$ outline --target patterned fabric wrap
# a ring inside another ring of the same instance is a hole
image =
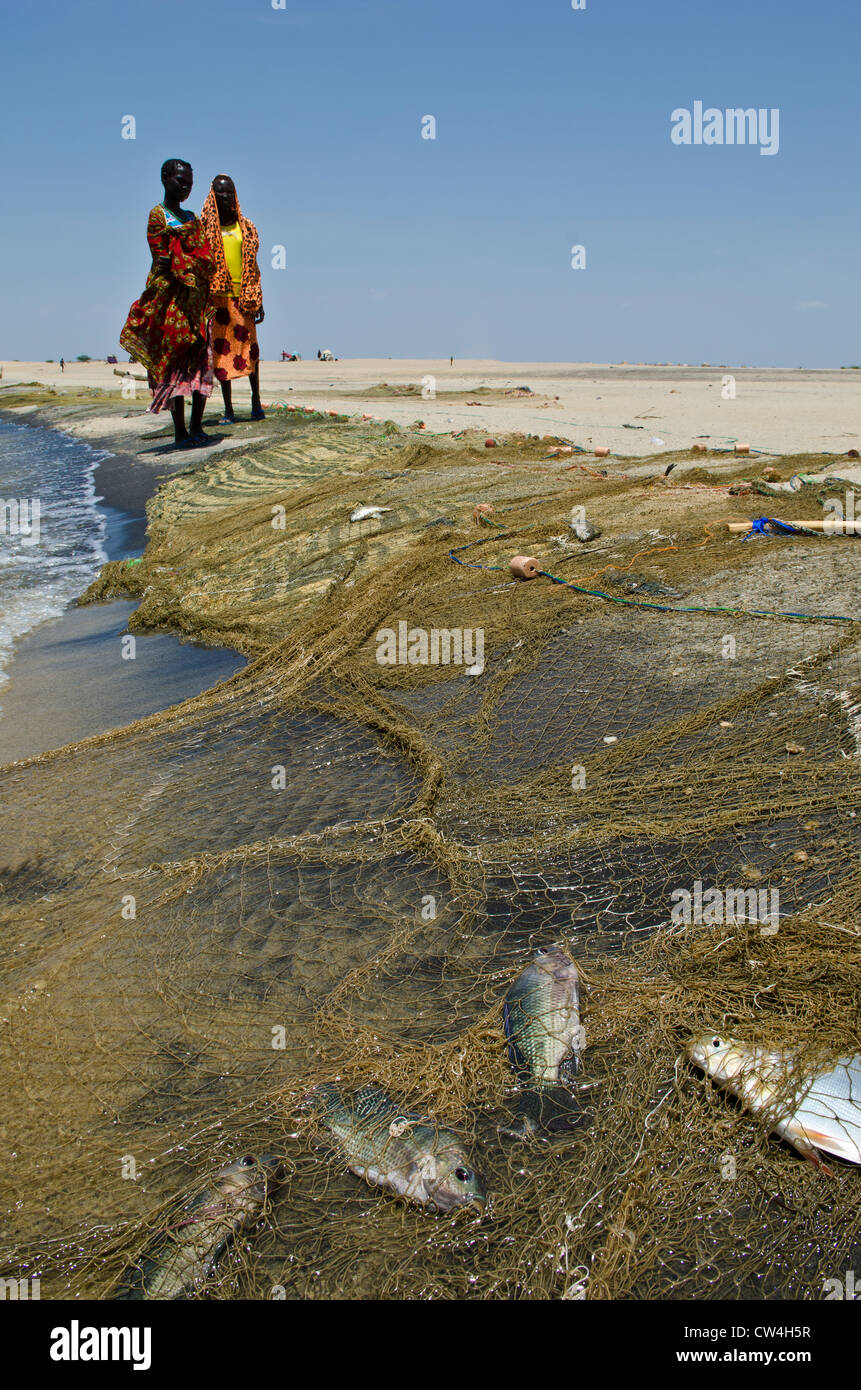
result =
[[[148,384],[154,396],[148,409],[152,413],[157,413],[171,402],[172,398],[190,396],[197,392],[207,397],[212,394],[214,384],[213,365],[213,356],[210,331],[211,325],[207,322],[207,338],[204,351],[194,348],[177,361],[169,378],[158,383],[152,374],[148,372]]]
[[[195,389],[209,395],[212,388],[211,349],[209,345],[207,303],[215,265],[202,223],[198,218],[191,218],[178,228],[168,228],[163,208],[159,203],[149,214],[147,236],[153,260],[143,294],[131,307],[119,342],[132,358],[147,368],[155,395],[151,408],[157,412],[171,396],[190,394]],[[164,275],[157,264],[160,257],[169,257],[171,273]],[[171,386],[170,394],[165,396],[162,387]]]
[[[259,350],[253,314],[243,312],[239,300],[232,295],[213,295],[212,340],[214,359],[214,375],[220,382],[251,374],[258,368]]]
[[[242,229],[242,276],[238,301],[243,314],[254,315],[262,308],[262,292],[260,271],[257,262],[257,255],[259,248],[259,236],[255,225],[241,213],[237,196],[236,203],[236,220]],[[212,250],[216,268],[210,289],[213,295],[233,296],[233,285],[226,263],[221,232],[221,225],[214,192],[211,188],[202,210],[201,219]]]

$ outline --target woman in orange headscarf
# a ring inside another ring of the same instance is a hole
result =
[[[264,319],[260,273],[257,263],[259,237],[254,224],[241,213],[233,180],[225,175],[219,175],[214,180],[201,214],[201,219],[215,260],[216,270],[210,286],[210,307],[213,311],[212,328],[215,379],[220,382],[224,404],[223,424],[234,423],[231,380],[244,376],[249,376],[252,402],[251,419],[264,419],[259,390],[259,350],[255,326]]]

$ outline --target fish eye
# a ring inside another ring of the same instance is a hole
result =
[[[722,1044],[720,1038],[715,1038],[711,1041],[714,1048],[720,1048]]]
[[[244,1156],[240,1161],[241,1166],[252,1166],[256,1164],[256,1158],[252,1156]]]
[[[455,1170],[455,1175],[458,1180],[465,1183],[471,1181],[474,1175],[470,1169],[460,1167]]]

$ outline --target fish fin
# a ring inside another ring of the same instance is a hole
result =
[[[513,1011],[508,998],[506,998],[503,1010],[503,1017],[504,1029],[508,1044],[509,1060],[514,1071],[521,1073],[528,1073],[528,1063],[516,1040],[516,1030],[512,1015]],[[522,1010],[517,1010],[522,1014]]]
[[[574,1080],[580,1072],[580,1057],[575,1053],[573,1053],[561,1063],[559,1069],[560,1080],[564,1082]]]
[[[785,1135],[786,1139],[799,1153],[816,1167],[820,1172],[829,1177],[834,1177],[833,1170],[825,1163],[818,1149],[815,1145],[828,1137],[813,1134],[806,1130],[806,1138],[799,1135]]]

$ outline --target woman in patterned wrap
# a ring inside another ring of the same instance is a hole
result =
[[[208,296],[215,265],[202,223],[193,214],[179,206],[189,197],[193,184],[192,168],[185,160],[166,160],[161,171],[165,199],[151,210],[146,231],[153,261],[143,294],[131,307],[119,340],[122,347],[146,368],[153,397],[149,410],[156,414],[167,404],[172,412],[176,447],[189,447],[210,442],[201,429],[205,400],[213,390],[213,369],[208,317]],[[190,431],[186,429],[184,399],[192,396]]]
[[[259,350],[255,326],[264,319],[260,273],[257,262],[259,236],[253,223],[241,213],[233,180],[228,176],[219,174],[214,180],[201,214],[201,219],[212,249],[216,267],[211,286],[212,327],[215,377],[220,382],[224,404],[223,424],[235,423],[232,401],[232,379],[249,376],[252,408],[251,419],[264,419],[259,386]]]

